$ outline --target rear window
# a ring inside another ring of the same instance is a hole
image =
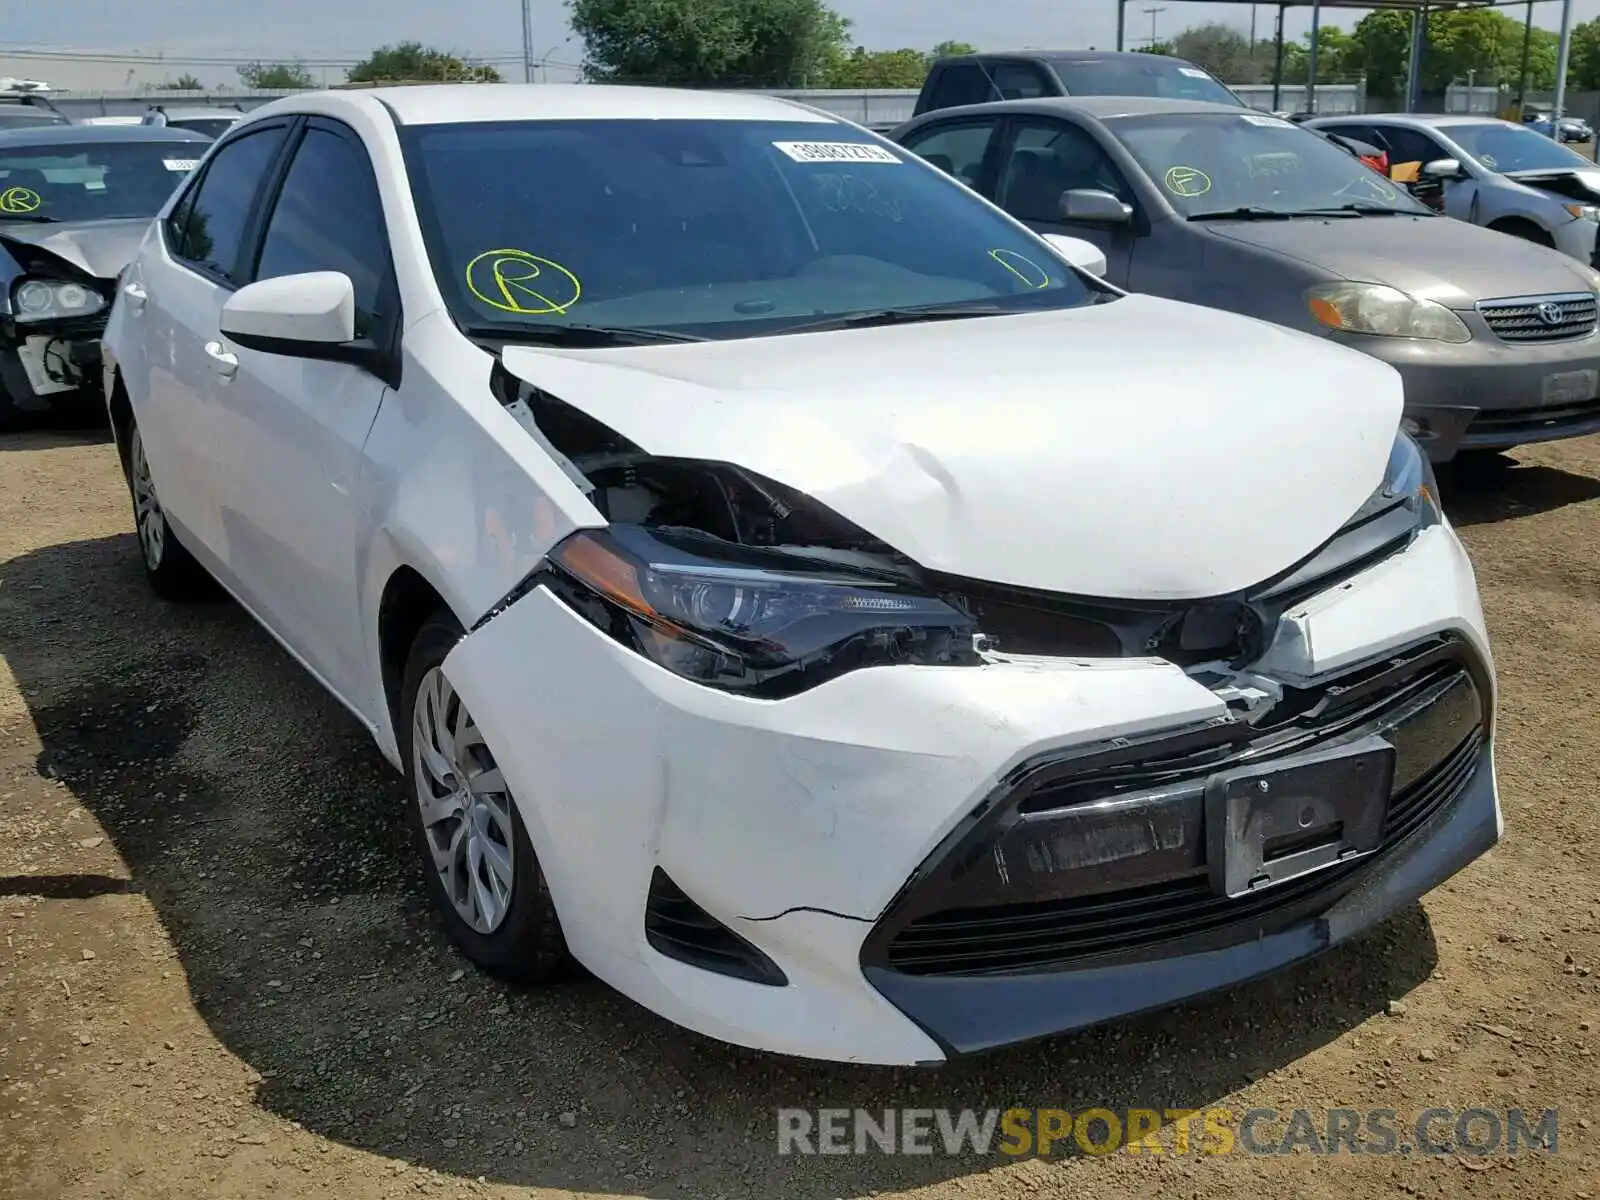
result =
[[[1223,103],[1243,107],[1243,101],[1207,72],[1186,62],[1161,55],[1137,54],[1117,57],[1057,59],[1051,63],[1070,95],[1143,96]]]

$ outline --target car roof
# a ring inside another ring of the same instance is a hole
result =
[[[927,115],[945,117],[961,112],[1001,110],[1015,113],[1056,114],[1079,114],[1102,120],[1128,116],[1179,115],[1229,115],[1251,114],[1265,117],[1271,115],[1235,105],[1204,101],[1142,96],[1098,95],[1077,95],[991,102],[985,104],[934,110]]]
[[[1504,121],[1492,114],[1429,114],[1407,113],[1373,113],[1369,112],[1317,117],[1306,123],[1325,124],[1332,122],[1347,123],[1378,122],[1422,128],[1490,124],[1503,124],[1520,129],[1515,123]]]
[[[1147,62],[1153,58],[1180,65],[1189,65],[1187,61],[1170,55],[1153,56],[1146,52],[1082,49],[1070,50],[1026,49],[1003,51],[985,51],[949,56],[939,61],[946,62],[1000,58],[1007,58],[1057,62],[1094,61],[1093,60],[1138,58]]]
[[[161,106],[153,106],[150,112],[161,111],[168,119],[239,117],[245,115],[241,110],[233,107],[196,105],[190,106]]]
[[[746,93],[594,84],[425,84],[421,85],[301,94],[267,106],[274,111],[292,111],[298,106],[314,100],[368,98],[381,102],[401,125],[528,120],[659,119],[781,121],[841,124],[838,118],[778,97]]]
[[[115,143],[183,142],[188,143],[209,143],[211,139],[193,131],[153,126],[68,125],[45,125],[0,131],[0,148]]]

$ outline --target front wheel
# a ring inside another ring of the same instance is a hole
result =
[[[560,974],[570,962],[552,896],[501,769],[470,712],[443,672],[444,659],[464,634],[454,619],[441,612],[426,622],[414,641],[407,664],[402,693],[400,737],[413,838],[422,859],[427,889],[452,939],[474,963],[504,978],[541,982]]]
[[[153,590],[163,598],[175,601],[195,601],[215,598],[219,592],[216,583],[181,543],[169,525],[152,476],[140,431],[135,423],[130,429],[127,475],[133,506],[136,531],[147,578]]]

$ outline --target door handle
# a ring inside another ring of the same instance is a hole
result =
[[[221,377],[225,379],[231,378],[236,374],[238,367],[238,358],[226,349],[220,342],[212,341],[205,344],[205,351],[212,361],[213,370]]]
[[[148,294],[145,288],[137,282],[128,282],[123,287],[122,291],[130,306],[135,311],[141,311],[147,302]]]

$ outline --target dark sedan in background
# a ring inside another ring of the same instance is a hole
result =
[[[1441,216],[1330,142],[1284,119],[1232,106],[1141,97],[1072,97],[995,103],[935,112],[899,127],[892,139],[961,179],[1040,232],[1068,234],[1096,243],[1106,255],[1108,280],[1125,288],[1242,313],[1325,336],[1360,349],[1395,366],[1406,380],[1407,426],[1436,460],[1600,431],[1600,335],[1597,331],[1597,272],[1552,250]],[[1293,399],[1294,380],[1285,379],[1285,400]]]
[[[0,429],[25,413],[74,408],[100,412],[99,342],[114,298],[117,276],[131,258],[156,212],[204,153],[211,140],[194,132],[156,127],[51,125],[0,132]]]

